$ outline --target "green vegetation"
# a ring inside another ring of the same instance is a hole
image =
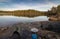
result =
[[[47,14],[44,12],[33,10],[17,10],[15,11],[0,11],[0,15],[8,15],[19,16],[23,16],[30,17],[39,16],[43,16]]]
[[[31,10],[22,10],[10,11],[0,11],[0,15],[7,15],[20,16],[24,16],[29,17],[42,16],[49,16],[56,15],[60,15],[60,5],[56,6],[58,7],[52,7],[51,10],[49,10],[46,12],[34,10],[29,9]]]
[[[60,15],[60,5],[56,6],[58,7],[53,7],[51,8],[53,9],[49,10],[48,11],[47,14],[48,12],[47,16],[58,15]]]

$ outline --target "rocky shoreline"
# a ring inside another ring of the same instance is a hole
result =
[[[16,26],[18,28],[18,32],[22,35],[22,31],[24,30],[28,30],[30,33],[30,29],[33,28],[38,28],[39,30],[38,34],[39,32],[43,35],[44,35],[48,33],[52,34],[51,35],[55,34],[58,38],[59,39],[59,35],[58,34],[60,33],[58,33],[60,30],[59,31],[60,27],[60,21],[44,21],[42,22],[33,22],[21,23],[17,23],[10,26],[12,27],[8,27],[11,25],[4,27],[0,27],[0,37],[1,39],[5,38],[3,39],[8,38],[13,34],[13,33],[16,29]],[[42,26],[42,27],[41,28],[41,26]],[[43,29],[43,30],[42,31],[42,29]]]

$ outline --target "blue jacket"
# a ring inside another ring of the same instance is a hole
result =
[[[37,34],[32,34],[32,39],[37,39]]]

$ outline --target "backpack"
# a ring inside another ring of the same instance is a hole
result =
[[[37,39],[37,34],[32,34],[32,39]]]

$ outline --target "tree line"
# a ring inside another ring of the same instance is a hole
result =
[[[43,16],[47,14],[44,12],[39,11],[35,10],[17,10],[15,11],[0,11],[0,15],[10,15],[17,16],[21,16],[32,17],[39,16]],[[4,14],[1,14],[2,13]]]
[[[51,16],[54,15],[52,16],[56,15],[54,16],[58,15],[59,17],[60,13],[60,5],[56,6],[58,7],[52,7],[51,10],[49,10],[48,9],[47,16]]]
[[[49,16],[56,15],[60,15],[60,5],[56,6],[58,7],[52,7],[51,10],[46,11],[46,12],[34,10],[31,9],[27,10],[21,10],[9,11],[0,11],[0,15],[7,15],[20,16],[24,16],[29,17],[42,16]]]

